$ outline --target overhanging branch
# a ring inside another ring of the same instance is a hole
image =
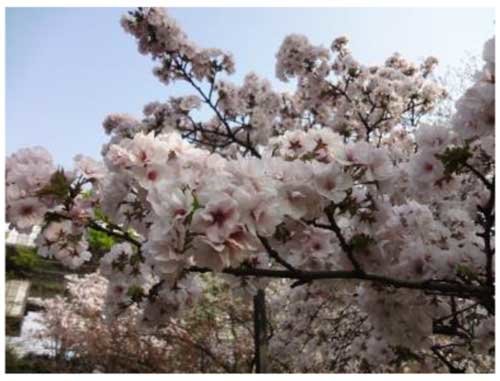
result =
[[[316,280],[341,279],[348,280],[350,279],[355,280],[376,282],[382,285],[393,287],[437,292],[444,295],[455,295],[464,298],[493,298],[494,292],[494,288],[480,286],[468,285],[442,280],[432,280],[414,281],[391,278],[384,276],[356,271],[301,271],[279,270],[256,268],[227,268],[222,270],[222,273],[238,276],[268,277],[273,278],[295,279],[305,282]],[[203,273],[212,272],[212,269],[194,266],[185,270],[192,272]]]

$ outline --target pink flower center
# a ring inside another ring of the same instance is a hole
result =
[[[289,148],[293,150],[296,150],[302,148],[302,145],[300,141],[296,140],[292,141],[290,141]]]
[[[156,180],[158,177],[158,173],[154,170],[147,172],[147,178],[151,181],[156,181]]]
[[[26,205],[21,208],[20,213],[23,216],[28,216],[34,213],[34,207],[30,205]]]
[[[230,212],[226,212],[226,214],[222,209],[218,209],[211,213],[211,215],[213,220],[213,224],[215,224],[219,227],[221,227],[230,215]]]
[[[319,242],[317,242],[313,244],[313,250],[317,251],[321,250],[322,246]]]
[[[185,209],[181,208],[174,210],[174,216],[181,216],[185,215],[187,211]]]
[[[336,183],[332,179],[328,179],[325,184],[326,190],[330,191],[332,190],[336,187]]]
[[[114,287],[114,290],[116,294],[119,294],[123,293],[124,289],[124,287],[120,285],[118,285]]]

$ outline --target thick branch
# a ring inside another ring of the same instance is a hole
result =
[[[492,288],[494,283],[493,265],[493,261],[494,249],[491,245],[492,231],[494,228],[495,220],[493,212],[495,199],[494,182],[490,191],[490,195],[489,199],[487,203],[484,207],[478,206],[479,211],[483,214],[483,218],[482,224],[484,231],[480,235],[484,241],[484,252],[486,256],[486,265],[487,285]]]
[[[486,177],[482,174],[475,168],[471,165],[467,163],[465,163],[464,166],[465,167],[471,171],[474,175],[479,178],[488,189],[493,192],[494,190],[494,182],[490,182],[490,181],[486,179]]]
[[[411,281],[391,278],[379,275],[366,273],[357,271],[346,271],[342,270],[334,271],[301,271],[279,270],[255,268],[227,268],[221,271],[230,275],[296,279],[306,282],[315,280],[338,279],[348,279],[364,281],[370,281],[397,288],[403,288],[437,292],[444,295],[455,295],[464,298],[491,298],[494,292],[494,288],[480,286],[466,285],[445,281],[435,280]],[[187,269],[187,271],[202,273],[213,272],[208,268],[203,268],[194,266]]]

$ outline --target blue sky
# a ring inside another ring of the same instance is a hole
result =
[[[154,100],[163,101],[174,95],[191,93],[186,86],[165,87],[150,73],[154,65],[149,58],[138,54],[134,38],[123,31],[119,24],[120,16],[127,10],[122,8],[6,8],[6,154],[25,146],[42,145],[50,150],[58,164],[70,165],[75,154],[82,153],[98,158],[101,146],[107,140],[100,125],[108,113],[125,112],[140,117],[144,104]],[[397,51],[412,60],[417,61],[429,55],[435,55],[440,59],[441,71],[448,66],[458,66],[467,53],[480,54],[483,42],[494,34],[494,10],[489,8],[288,8],[174,8],[169,11],[179,22],[192,40],[201,46],[221,48],[232,52],[235,56],[237,72],[231,79],[239,84],[247,72],[253,71],[271,80],[277,89],[283,90],[287,87],[274,78],[275,54],[284,37],[291,33],[306,34],[313,43],[329,46],[334,37],[347,34],[351,41],[351,49],[360,62],[367,64],[382,63],[387,56]]]

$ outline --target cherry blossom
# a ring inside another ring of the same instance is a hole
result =
[[[304,36],[288,35],[277,52],[276,75],[282,81],[296,80],[297,90],[283,94],[273,90],[270,82],[250,72],[239,86],[226,78],[236,70],[232,55],[221,50],[196,46],[166,10],[142,7],[123,17],[121,26],[137,40],[140,53],[150,55],[158,64],[153,73],[166,85],[183,80],[195,93],[145,105],[142,121],[125,114],[111,114],[102,125],[110,140],[102,148],[103,163],[78,154],[73,170],[56,169],[48,152],[40,147],[20,150],[6,158],[6,220],[21,231],[42,224],[38,241],[40,255],[53,256],[74,269],[89,259],[87,229],[101,230],[118,241],[100,260],[101,273],[108,279],[105,310],[111,322],[130,307],[139,309],[143,324],[154,328],[194,307],[210,285],[200,273],[214,273],[236,296],[253,296],[260,290],[269,290],[270,308],[283,330],[270,340],[271,351],[294,363],[290,370],[329,370],[334,350],[353,356],[352,368],[337,366],[343,370],[385,370],[383,362],[419,365],[419,369],[462,370],[453,348],[478,348],[482,353],[491,348],[494,310],[495,163],[494,158],[495,103],[494,38],[485,44],[483,68],[456,104],[456,113],[448,120],[436,122],[432,112],[447,94],[432,76],[438,59],[428,56],[419,66],[396,53],[379,66],[365,66],[353,57],[346,37],[335,38],[330,50],[313,44]],[[335,335],[344,334],[349,348],[335,346]],[[200,109],[211,114],[202,121],[194,111]],[[460,356],[466,365],[476,354]],[[341,330],[327,319],[342,322]],[[276,369],[287,369],[276,359]]]

